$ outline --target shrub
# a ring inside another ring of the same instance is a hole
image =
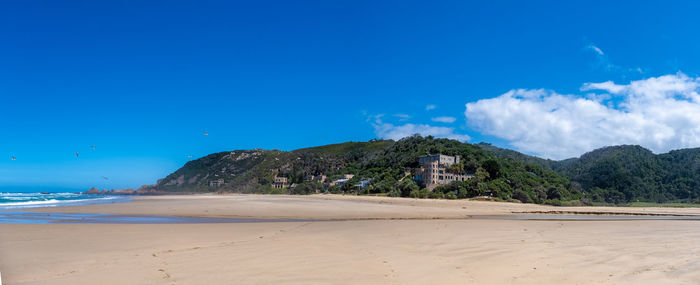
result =
[[[323,188],[323,186],[318,182],[312,181],[314,182],[305,182],[297,184],[295,188],[290,188],[289,191],[290,194],[305,195],[312,194],[318,192],[320,192]]]
[[[288,192],[284,189],[276,188],[270,188],[267,193],[268,194],[285,194]]]
[[[395,188],[393,189],[392,190],[388,192],[388,196],[391,197],[401,197],[402,195],[401,191],[399,191],[399,190]]]
[[[419,188],[417,184],[412,180],[408,179],[404,179],[404,180],[398,183],[397,187],[399,192],[400,192],[400,196],[405,196],[403,197],[409,196],[411,192],[415,190],[419,190]]]
[[[532,202],[529,196],[525,193],[519,190],[516,190],[513,195],[513,199],[515,199],[523,203],[530,203]]]
[[[427,194],[427,197],[435,199],[439,199],[444,197],[444,194],[440,192],[436,191],[432,191]],[[426,189],[425,189],[426,191],[428,190]]]

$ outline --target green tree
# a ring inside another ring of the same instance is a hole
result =
[[[500,166],[498,162],[494,159],[490,159],[488,160],[487,160],[482,163],[482,167],[488,172],[490,180],[491,179],[495,179],[499,177],[500,173]]]
[[[419,186],[412,180],[408,179],[404,179],[404,180],[398,183],[397,187],[396,187],[402,197],[408,197],[412,191],[415,191],[419,189]]]

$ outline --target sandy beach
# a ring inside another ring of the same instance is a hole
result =
[[[697,284],[700,279],[700,221],[533,221],[465,219],[469,215],[511,215],[524,212],[575,212],[700,215],[699,208],[554,207],[528,204],[322,195],[304,196],[215,195],[138,197],[127,203],[31,209],[44,212],[133,214],[264,219],[279,218],[315,219],[323,221],[203,224],[0,224],[0,269],[4,284]]]

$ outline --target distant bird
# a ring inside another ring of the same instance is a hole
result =
[[[79,153],[78,152],[74,152],[74,154],[76,157],[77,159],[79,157]]]
[[[15,161],[16,159],[16,157],[12,156],[11,155],[11,160]]]
[[[210,134],[208,132],[204,132],[204,135],[207,136]]]
[[[96,146],[91,146],[89,147],[93,150],[95,150]]]
[[[108,178],[104,176],[101,177],[105,180],[108,180]]]
[[[188,158],[192,158],[192,155],[187,155]]]

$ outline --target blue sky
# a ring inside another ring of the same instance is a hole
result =
[[[121,188],[153,183],[191,159],[219,151],[254,148],[290,150],[303,147],[376,138],[397,138],[410,131],[457,138],[470,142],[484,141],[545,157],[564,158],[607,144],[637,143],[659,152],[672,148],[700,146],[693,132],[681,131],[696,122],[696,117],[654,117],[656,103],[642,105],[656,94],[666,95],[667,111],[694,112],[700,59],[698,4],[693,2],[593,1],[442,1],[434,3],[419,1],[7,1],[0,4],[0,82],[0,155],[0,188]],[[586,137],[578,141],[559,143],[575,134]],[[638,124],[625,133],[626,124]],[[608,85],[586,85],[610,81]]]

